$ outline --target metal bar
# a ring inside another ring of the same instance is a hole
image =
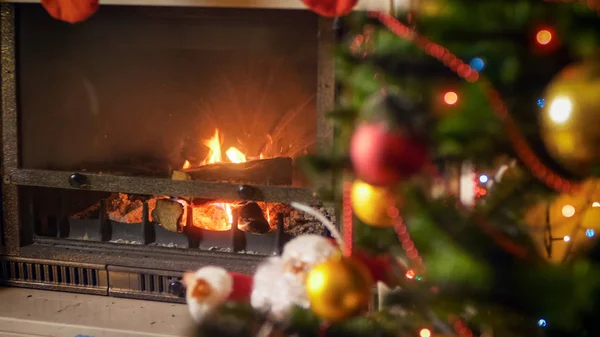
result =
[[[281,255],[283,249],[284,241],[284,214],[280,212],[278,213],[277,214],[277,226],[276,247],[276,251],[278,255]]]
[[[146,245],[155,242],[156,237],[155,224],[149,221],[149,210],[148,203],[144,201],[142,212],[142,227],[143,243]]]
[[[233,209],[232,212],[232,222],[231,235],[233,251],[238,252],[246,249],[246,242],[245,235],[243,231],[239,229],[239,216],[240,214],[239,209]]]
[[[14,6],[10,4],[1,4],[0,11],[0,59],[1,76],[2,130],[3,162],[4,169],[12,169],[18,167],[18,130],[16,84],[16,69],[15,65],[16,61],[15,44],[15,15]]]
[[[110,241],[112,237],[112,227],[110,222],[108,218],[106,206],[107,201],[108,200],[104,199],[100,202],[100,212],[99,216],[100,228],[99,227],[101,241]]]
[[[97,191],[129,193],[151,195],[168,195],[176,197],[183,197],[188,196],[224,200],[241,200],[238,190],[239,185],[227,183],[194,181],[179,181],[168,179],[164,179],[93,174],[85,174],[89,182],[88,190]],[[73,172],[24,169],[15,169],[6,172],[12,184],[21,185],[69,189],[76,189],[69,184],[69,178]],[[279,186],[253,186],[254,194],[246,200],[288,203],[294,201],[316,205],[320,203],[309,189]]]
[[[50,238],[36,238],[36,244],[23,248],[21,256],[38,260],[51,259],[53,264],[69,265],[97,269],[102,269],[90,266],[105,265],[144,268],[172,270],[182,271],[187,270],[195,270],[206,265],[218,265],[235,272],[253,274],[256,266],[267,256],[248,254],[224,254],[220,252],[205,251],[197,249],[177,249],[162,247],[139,245],[130,245],[84,241]],[[58,262],[61,261],[77,261],[80,263],[68,262]]]
[[[18,136],[16,92],[15,49],[15,23],[14,6],[10,4],[0,4],[0,73],[1,89],[2,127],[2,173],[3,183],[10,182],[4,170],[18,167]],[[4,215],[4,238],[7,254],[16,255],[20,254],[21,240],[19,222],[19,215],[18,194],[16,186],[3,186],[2,193]]]
[[[188,248],[193,249],[197,249],[200,247],[200,243],[203,237],[198,238],[197,234],[203,232],[197,230],[193,223],[193,209],[191,205],[186,205],[187,209],[186,214],[187,214],[185,226],[183,229],[183,234],[187,236],[188,242]]]

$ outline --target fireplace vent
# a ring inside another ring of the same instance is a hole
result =
[[[0,263],[0,284],[51,290],[58,290],[88,293],[105,295],[107,292],[107,283],[108,279],[105,265],[80,264],[75,265],[70,263],[45,260],[11,258],[5,257]]]
[[[108,266],[109,284],[109,289],[108,291],[110,296],[163,301],[184,303],[185,288],[182,283],[182,272],[145,269],[115,266]]]

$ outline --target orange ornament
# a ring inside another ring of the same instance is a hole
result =
[[[302,0],[303,3],[316,13],[322,16],[329,17],[336,17],[343,16],[349,14],[356,5],[359,0]]]
[[[40,0],[43,6],[53,18],[74,24],[85,20],[94,14],[97,10],[99,6],[99,0]]]

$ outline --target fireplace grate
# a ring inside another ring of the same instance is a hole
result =
[[[0,262],[0,284],[52,290],[58,290],[97,294],[107,294],[107,274],[106,267],[102,265],[82,264],[74,264],[55,261],[4,257]]]

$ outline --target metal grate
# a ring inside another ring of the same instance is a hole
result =
[[[108,266],[109,284],[109,295],[113,296],[174,302],[184,303],[184,288],[182,282],[182,272],[147,269],[112,266]]]
[[[108,290],[108,277],[105,265],[77,264],[47,260],[30,259],[6,257],[0,257],[0,284],[52,290],[61,290],[97,294],[106,294]]]

